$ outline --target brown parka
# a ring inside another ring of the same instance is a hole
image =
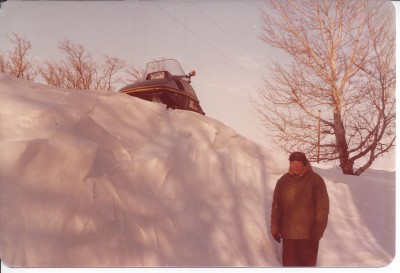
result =
[[[311,239],[316,238],[318,239],[322,237],[328,222],[329,204],[329,199],[325,183],[321,176],[314,172],[310,164],[308,162],[301,174],[296,176],[289,171],[278,180],[274,191],[271,214],[271,234],[280,234],[283,239]]]

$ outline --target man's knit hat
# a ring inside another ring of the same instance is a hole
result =
[[[298,161],[302,162],[305,166],[306,165],[308,161],[304,153],[300,152],[294,152],[290,155],[289,160],[290,161]]]

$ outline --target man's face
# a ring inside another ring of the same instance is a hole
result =
[[[294,175],[298,175],[301,174],[305,166],[304,165],[301,161],[291,161],[290,163],[290,167],[291,171]]]

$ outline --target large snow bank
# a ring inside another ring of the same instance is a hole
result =
[[[192,112],[168,110],[160,104],[143,101],[123,94],[64,90],[24,81],[0,74],[0,190],[0,258],[9,266],[57,267],[82,266],[280,266],[280,246],[272,240],[268,230],[272,192],[278,177],[286,170],[287,160],[276,158],[273,153],[246,139],[216,120]],[[395,220],[395,183],[394,173],[383,172],[357,177],[345,177],[337,170],[315,168],[326,180],[331,200],[331,211],[328,227],[320,247],[319,266],[380,266],[389,264],[394,256]]]

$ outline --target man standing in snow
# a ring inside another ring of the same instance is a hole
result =
[[[289,156],[290,166],[289,171],[280,178],[277,183],[274,191],[271,214],[271,232],[274,239],[279,243],[283,240],[283,252],[282,254],[283,266],[316,266],[319,243],[327,225],[329,209],[329,199],[325,183],[321,176],[314,172],[304,153],[298,152],[294,152]]]

